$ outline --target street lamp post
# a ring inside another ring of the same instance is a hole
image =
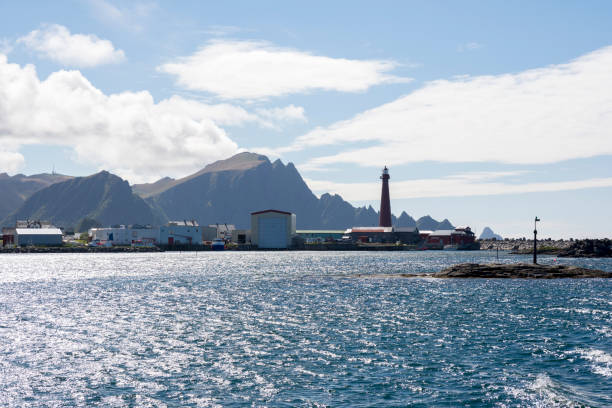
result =
[[[537,222],[541,220],[536,216],[534,222],[534,238],[533,257],[533,263],[536,264],[537,264]]]

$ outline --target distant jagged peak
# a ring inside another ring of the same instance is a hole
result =
[[[439,223],[429,215],[425,215],[425,216],[420,217],[417,221],[421,222],[428,221],[428,222],[433,221],[437,223]]]
[[[448,219],[444,219],[441,223],[431,217],[429,214],[420,218],[416,221],[417,227],[421,230],[450,230],[455,228]]]
[[[495,234],[491,228],[487,226],[483,228],[483,230],[479,237],[479,239],[491,239],[495,238],[497,240],[502,240],[503,238],[499,234]]]
[[[341,196],[339,194],[335,193],[334,194],[328,193],[326,192],[321,195],[320,199],[325,201],[326,200],[343,200]]]
[[[454,228],[454,226],[452,224],[449,220],[445,218],[445,219],[438,224],[438,229],[443,230],[455,229]]]

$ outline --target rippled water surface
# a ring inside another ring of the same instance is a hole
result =
[[[375,278],[354,278],[355,274],[432,272],[459,261],[494,261],[493,253],[405,252],[401,253],[280,252],[0,255],[0,406],[365,406],[497,406],[501,407],[612,406],[612,280],[454,280]],[[548,257],[541,262],[563,262],[612,270],[611,260],[558,260]],[[502,255],[505,262],[526,258]]]

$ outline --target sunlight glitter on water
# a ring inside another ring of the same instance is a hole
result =
[[[113,406],[370,406],[374,405],[425,406],[612,406],[610,375],[612,339],[608,334],[612,324],[611,283],[603,280],[517,281],[405,279],[347,279],[357,273],[423,273],[462,261],[492,261],[488,253],[356,253],[270,252],[246,253],[0,255],[0,371],[0,406],[63,406],[86,405]],[[602,269],[612,270],[611,261],[587,260]],[[502,260],[509,263],[518,259],[504,254]],[[565,260],[576,265],[580,260]]]

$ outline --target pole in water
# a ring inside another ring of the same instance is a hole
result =
[[[533,263],[536,264],[537,264],[537,222],[541,220],[536,216],[534,222],[534,239],[533,258]]]

